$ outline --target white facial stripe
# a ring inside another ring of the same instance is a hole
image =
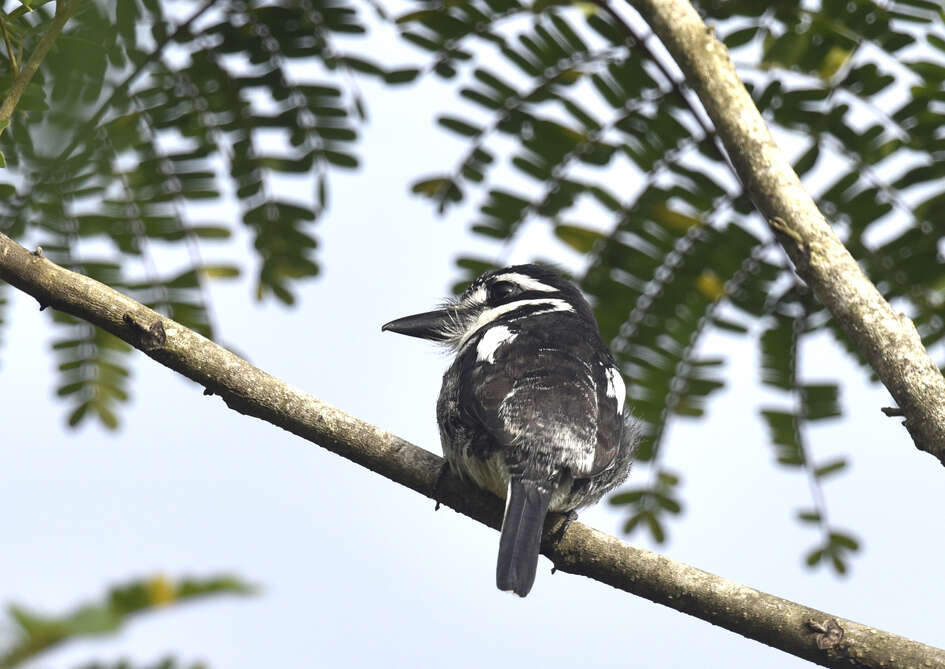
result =
[[[477,345],[477,361],[486,361],[491,364],[495,362],[495,355],[499,347],[504,344],[513,341],[519,334],[513,333],[506,326],[500,325],[491,328],[484,333]]]
[[[514,273],[507,273],[493,277],[493,280],[497,282],[504,281],[514,283],[526,291],[556,292],[559,290],[538,280],[523,274]]]
[[[485,310],[480,314],[475,322],[468,328],[466,333],[459,342],[460,349],[472,335],[484,326],[505,314],[527,305],[544,305],[548,307],[547,311],[574,311],[573,307],[566,301],[561,299],[531,299],[512,302]]]
[[[606,391],[607,396],[616,398],[618,407],[618,414],[622,414],[626,394],[625,385],[619,370],[613,367],[607,367],[605,371],[608,383]]]

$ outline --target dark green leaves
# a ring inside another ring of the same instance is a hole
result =
[[[169,10],[167,2],[130,0],[108,10],[107,3],[83,2],[59,37],[20,102],[11,125],[0,134],[0,148],[8,166],[0,175],[0,230],[28,242],[40,241],[56,261],[124,289],[161,312],[206,335],[213,336],[203,285],[210,276],[235,276],[238,266],[201,267],[199,244],[227,242],[240,222],[249,230],[259,257],[256,294],[292,304],[296,282],[318,275],[316,223],[328,204],[329,174],[360,166],[355,145],[366,110],[352,77],[365,75],[395,86],[416,80],[418,68],[390,67],[372,57],[348,52],[335,40],[366,32],[358,9],[345,0],[320,0],[304,4],[261,2],[194,4]],[[78,322],[66,320],[56,348],[60,373],[56,393],[70,403],[69,424],[94,416],[109,428],[118,425],[117,408],[128,396],[128,370],[124,345]],[[14,9],[2,17],[5,30],[0,56],[0,90],[5,90],[47,29],[54,12],[43,2],[33,12]],[[235,200],[236,208],[226,221],[208,219],[209,206]],[[275,185],[288,177],[302,184],[288,201]],[[78,251],[89,243],[102,250],[93,263]]]
[[[624,531],[630,533],[640,526],[646,528],[656,543],[662,543],[666,540],[665,520],[667,515],[679,515],[683,507],[676,495],[680,477],[666,471],[659,471],[647,487],[630,487],[612,496],[609,501],[613,505],[627,507],[628,519],[624,526]]]
[[[806,334],[810,332],[806,319],[798,316],[800,305],[806,304],[808,312],[814,308],[805,290],[789,290],[771,305],[776,314],[761,338],[762,354],[762,383],[785,392],[789,407],[764,407],[760,413],[767,424],[779,465],[799,469],[808,477],[814,509],[797,512],[801,522],[816,526],[824,538],[807,556],[807,565],[829,564],[840,574],[846,573],[848,556],[859,548],[854,540],[829,523],[823,486],[824,480],[844,470],[848,462],[842,457],[834,457],[819,463],[814,462],[811,446],[807,440],[808,424],[840,415],[839,387],[831,383],[805,383],[799,377],[800,347]]]
[[[482,129],[459,118],[444,115],[437,118],[437,123],[446,128],[464,137],[476,137],[482,133]]]
[[[829,532],[823,544],[813,549],[807,554],[805,561],[808,566],[813,567],[826,562],[839,574],[845,574],[848,569],[848,562],[850,554],[859,550],[859,543],[849,535],[837,532]]]

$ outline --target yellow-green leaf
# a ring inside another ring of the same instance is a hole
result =
[[[852,50],[836,45],[829,50],[819,68],[819,74],[822,79],[826,81],[832,78],[835,73],[841,68],[851,55]]]
[[[595,243],[603,237],[602,233],[589,229],[576,226],[562,224],[557,226],[554,231],[556,236],[569,246],[580,253],[587,253],[591,251]]]
[[[696,284],[697,290],[712,301],[716,301],[725,296],[725,289],[723,281],[711,270],[706,269],[702,272],[697,279]]]

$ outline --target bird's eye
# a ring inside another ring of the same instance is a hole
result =
[[[492,301],[500,301],[517,293],[519,288],[514,284],[510,282],[503,281],[495,284],[490,287],[489,296]]]

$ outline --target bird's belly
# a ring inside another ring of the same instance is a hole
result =
[[[471,453],[468,448],[460,448],[444,446],[444,453],[452,470],[465,480],[470,481],[478,487],[491,492],[501,499],[505,499],[508,490],[509,472],[502,452],[496,451],[485,457]],[[575,480],[569,475],[564,475],[554,489],[549,509],[558,512],[568,512],[595,502],[601,495],[589,491],[586,484],[575,486]]]
[[[465,479],[501,498],[505,498],[507,491],[509,476],[504,456],[501,452],[496,451],[485,457],[470,453],[468,448],[451,448],[445,447],[444,452],[452,470]]]

